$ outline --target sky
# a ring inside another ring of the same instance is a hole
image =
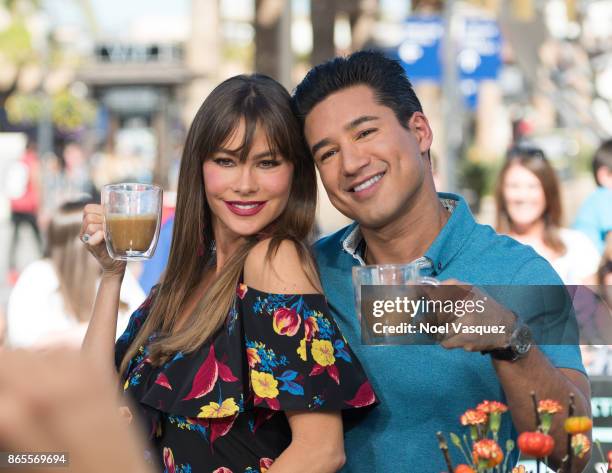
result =
[[[129,29],[134,20],[140,17],[160,17],[179,20],[189,16],[191,0],[43,0],[43,4],[53,25],[87,25],[86,18],[80,5],[89,1],[94,12],[99,29],[103,36],[119,35]],[[247,18],[252,15],[254,0],[221,0],[221,8],[224,16],[235,15]],[[409,0],[380,0],[381,6],[391,18],[404,17],[408,12]],[[309,0],[292,0],[295,15],[302,16],[309,14]]]

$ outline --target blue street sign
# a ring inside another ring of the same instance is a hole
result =
[[[499,26],[495,20],[468,18],[463,21],[463,29],[460,34],[461,42],[457,57],[458,76],[460,80],[460,86],[466,100],[466,104],[472,109],[476,104],[479,83],[484,80],[497,80],[502,63],[501,58],[501,48],[502,40]],[[426,81],[441,83],[442,79],[442,42],[444,31],[443,19],[439,16],[413,16],[405,20],[404,39],[391,54],[400,59],[410,79],[415,83]]]
[[[442,19],[437,16],[415,16],[407,19],[405,23],[403,42],[397,47],[397,55],[402,62],[410,79],[414,82],[426,81],[441,82],[442,78],[442,65],[440,60],[441,50],[441,40],[444,30]]]

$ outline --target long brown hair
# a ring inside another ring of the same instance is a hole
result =
[[[283,240],[291,240],[297,246],[304,269],[312,280],[317,281],[316,270],[305,241],[313,230],[316,207],[316,175],[314,165],[308,154],[299,123],[292,112],[290,96],[282,86],[269,77],[256,74],[235,76],[218,85],[206,99],[198,111],[188,132],[181,162],[172,243],[166,270],[158,288],[147,319],[139,331],[121,363],[120,373],[124,373],[129,361],[154,331],[159,335],[150,345],[150,359],[157,365],[178,352],[189,353],[196,350],[222,326],[234,300],[235,292],[247,255],[259,239],[254,235],[229,259],[188,318],[188,322],[174,330],[190,293],[201,281],[205,268],[214,262],[212,213],[206,201],[203,177],[203,163],[213,155],[235,130],[240,121],[244,120],[245,131],[242,146],[238,149],[240,160],[244,162],[249,154],[257,125],[265,131],[271,151],[280,155],[293,164],[292,185],[286,209],[266,231],[266,237],[271,237],[268,258],[274,253]]]
[[[76,201],[63,204],[52,217],[47,232],[47,243],[45,253],[45,257],[50,260],[59,281],[59,289],[66,312],[73,316],[80,322],[89,320],[93,306],[96,292],[97,281],[101,274],[100,266],[79,239],[79,235],[82,222],[82,213],[87,201]]]
[[[496,220],[496,227],[498,232],[507,234],[512,232],[513,224],[507,210],[504,193],[504,183],[507,172],[513,165],[521,165],[534,174],[538,179],[543,189],[546,205],[542,218],[544,222],[544,230],[543,241],[545,245],[560,254],[564,254],[566,250],[565,245],[560,238],[559,231],[561,227],[562,211],[559,182],[555,171],[541,149],[521,148],[513,148],[509,152],[505,163],[499,175],[495,192],[497,213]]]

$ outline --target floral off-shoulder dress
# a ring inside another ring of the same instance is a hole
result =
[[[152,462],[168,473],[264,473],[291,442],[291,431],[284,411],[342,411],[372,406],[378,401],[360,365],[330,315],[324,296],[315,294],[269,294],[239,283],[234,304],[228,315],[225,323],[212,340],[192,354],[177,353],[169,362],[157,367],[150,364],[147,345],[141,347],[130,363],[122,382],[125,393],[138,407],[149,434],[152,447],[148,454]],[[115,355],[117,366],[147,315],[155,293],[155,287],[147,300],[132,316],[125,332],[117,341]]]

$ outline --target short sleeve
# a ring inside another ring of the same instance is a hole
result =
[[[317,294],[269,294],[241,284],[238,289],[238,304],[242,319],[244,335],[244,344],[248,365],[249,386],[254,406],[266,407],[273,410],[343,410],[370,406],[376,404],[376,396],[360,364],[330,314],[330,310],[323,295]]]
[[[504,305],[512,310],[528,324],[533,332],[540,349],[548,358],[555,367],[572,369],[585,373],[578,344],[579,332],[572,300],[563,283],[547,261],[541,257],[537,256],[527,262],[515,275],[512,282],[512,286],[507,287],[511,296],[504,299]]]

